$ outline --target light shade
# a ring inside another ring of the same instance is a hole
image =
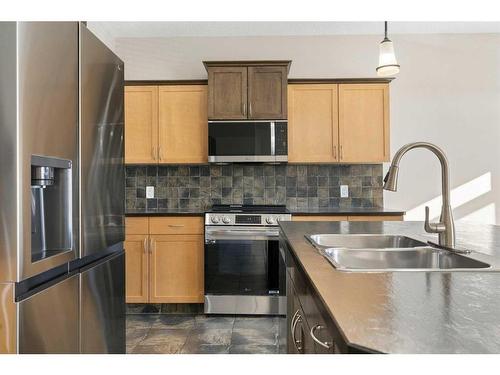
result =
[[[379,65],[376,70],[378,76],[390,76],[399,73],[400,67],[397,62],[394,51],[394,46],[392,41],[386,38],[380,43],[379,50]]]

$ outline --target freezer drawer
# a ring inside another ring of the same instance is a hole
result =
[[[52,354],[69,353],[79,353],[78,326],[78,275],[74,275],[18,302],[19,304],[19,352],[29,354],[48,353]]]
[[[117,255],[83,269],[80,274],[81,292],[81,353],[93,354],[104,353],[125,353],[125,256],[122,252]]]

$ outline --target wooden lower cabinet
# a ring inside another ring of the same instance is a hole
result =
[[[145,235],[127,235],[126,237],[124,246],[126,255],[126,303],[147,303],[149,298],[149,276],[149,260],[148,245],[149,237],[146,233]]]
[[[292,354],[331,354],[354,353],[367,353],[358,348],[347,345],[339,329],[312,285],[285,241],[281,237],[280,242],[280,250],[284,250],[286,267],[287,307],[287,353]]]
[[[152,247],[150,261],[150,302],[157,303],[202,303],[204,299],[204,287],[203,282],[204,256],[203,235],[151,235]]]
[[[302,308],[293,284],[289,282],[287,286],[287,297],[288,309],[290,316],[287,320],[287,326],[289,330],[287,337],[288,354],[314,354],[314,343],[309,333],[309,327],[306,320],[306,316]]]
[[[204,299],[204,253],[203,218],[199,217],[127,217],[126,222],[126,239],[124,244],[126,255],[126,303],[202,303]]]
[[[299,297],[299,295],[294,286],[289,276],[287,282],[287,297],[288,311],[287,326],[289,330],[287,337],[288,354],[334,354],[336,349],[332,335],[325,321],[321,316],[321,314],[314,303],[306,305],[306,300],[311,299],[306,295],[302,295],[302,301]],[[321,344],[314,340],[315,337]]]

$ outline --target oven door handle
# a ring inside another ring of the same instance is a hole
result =
[[[218,240],[262,240],[277,239],[279,236],[279,231],[261,230],[209,230],[207,229],[205,233],[205,242],[208,243]]]

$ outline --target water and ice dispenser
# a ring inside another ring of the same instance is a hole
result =
[[[36,262],[67,251],[72,249],[73,220],[72,215],[73,199],[72,180],[72,161],[51,157],[32,155],[31,160],[31,261]]]

